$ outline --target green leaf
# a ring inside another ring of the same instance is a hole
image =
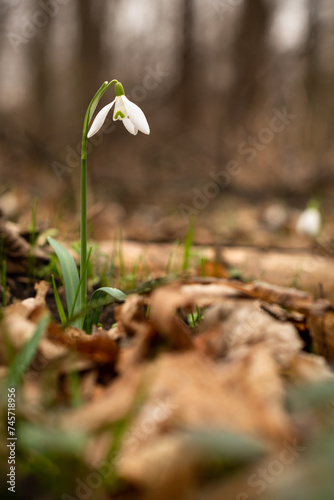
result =
[[[184,254],[182,268],[182,272],[187,272],[189,267],[189,263],[191,254],[191,250],[193,243],[195,228],[196,220],[193,216],[190,220],[188,229],[184,244]]]
[[[74,302],[76,303],[78,298],[81,285],[83,280],[87,276],[86,272],[88,267],[89,260],[92,252],[92,246],[89,251],[87,259],[85,265],[81,274],[77,289],[76,290],[74,300],[73,302],[71,311],[69,313],[69,319],[71,319],[74,315]]]
[[[288,406],[297,411],[303,411],[311,409],[316,409],[320,410],[327,407],[333,408],[334,392],[334,383],[332,379],[330,379],[323,381],[304,385],[290,389],[287,395]]]
[[[50,320],[49,314],[46,314],[41,320],[38,325],[33,335],[29,341],[25,344],[21,350],[15,357],[11,364],[8,376],[7,383],[7,388],[16,387],[20,384],[23,375],[26,370],[30,364],[32,359],[35,354],[40,340],[44,334]]]
[[[263,457],[268,450],[263,442],[257,439],[244,434],[229,431],[219,430],[208,431],[206,430],[195,430],[187,433],[190,446],[199,451],[203,461],[217,461],[223,465],[242,464]]]
[[[54,275],[52,275],[52,281],[55,299],[60,319],[63,326],[66,322],[66,317],[58,292],[55,281]]]
[[[74,311],[74,315],[80,311],[80,304],[79,300],[75,300],[76,295],[76,291],[78,287],[79,283],[79,277],[77,268],[75,262],[73,258],[67,250],[53,238],[49,237],[48,240],[49,244],[51,245],[58,257],[62,271],[64,284],[66,293],[66,298],[68,314],[73,310]],[[72,322],[74,327],[81,328],[81,321],[82,320],[78,319]]]
[[[95,303],[97,307],[88,312],[85,318],[84,325],[83,329],[88,333],[91,333],[93,325],[98,323],[100,315],[104,306],[113,302],[122,302],[126,299],[126,295],[121,291],[117,289],[109,287],[101,287],[93,293],[90,301],[88,306],[94,306]],[[105,302],[106,297],[110,296],[110,300]]]
[[[51,427],[46,427],[35,425],[28,423],[22,423],[18,429],[20,444],[23,448],[30,451],[33,450],[48,455],[64,454],[65,455],[75,455],[80,456],[85,448],[87,438],[84,433],[74,430],[68,431]]]

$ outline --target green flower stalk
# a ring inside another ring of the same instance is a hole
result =
[[[80,276],[78,273],[73,258],[64,247],[49,237],[49,242],[58,256],[62,270],[66,293],[67,307],[69,316],[68,321],[77,327],[83,327],[87,333],[91,333],[92,325],[97,323],[102,308],[101,300],[108,296],[113,300],[123,301],[126,296],[120,291],[107,286],[95,291],[87,307],[87,269],[88,265],[87,240],[87,139],[97,133],[101,128],[111,108],[115,105],[113,120],[122,120],[125,127],[131,134],[136,135],[139,130],[147,135],[151,132],[143,111],[125,96],[122,84],[115,79],[110,82],[104,82],[91,101],[87,109],[84,121],[82,137],[81,166],[81,215],[80,238],[81,243],[80,264]],[[100,110],[89,129],[92,117],[100,100],[105,92],[115,82],[115,99]],[[91,313],[94,308],[94,299],[96,303],[95,313]],[[84,318],[85,309],[89,311]]]
[[[87,258],[87,139],[90,121],[99,101],[105,92],[112,83],[117,83],[117,79],[110,82],[104,82],[93,98],[87,109],[84,121],[82,137],[81,164],[81,208],[80,239],[81,243],[80,264],[80,279],[81,283],[80,292],[80,309],[84,310],[87,304],[87,264],[86,266]]]

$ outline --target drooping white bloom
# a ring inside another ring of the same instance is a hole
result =
[[[150,129],[146,118],[142,110],[137,105],[132,102],[124,95],[124,91],[122,85],[117,81],[115,88],[116,97],[113,101],[102,108],[96,116],[87,135],[89,139],[101,129],[111,108],[115,105],[113,116],[113,121],[122,120],[125,127],[131,134],[136,135],[140,131],[146,134],[150,134]]]
[[[320,213],[318,209],[314,207],[309,207],[302,212],[299,217],[296,224],[296,230],[298,234],[305,234],[309,236],[314,237],[318,236],[321,228],[321,217]]]

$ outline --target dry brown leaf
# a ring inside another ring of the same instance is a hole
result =
[[[133,295],[129,295],[124,303],[116,309],[116,318],[120,334],[130,337],[144,334],[146,333],[148,324],[146,316],[146,311],[148,304],[146,297],[134,294]]]
[[[169,418],[170,422],[178,426],[201,427],[210,426],[270,435],[277,437],[287,432],[288,426],[281,403],[283,388],[278,372],[278,368],[267,349],[262,346],[256,346],[249,349],[242,357],[229,363],[218,365],[207,359],[195,351],[182,354],[164,354],[150,368],[152,384],[150,392],[151,402],[168,398],[170,408],[173,409]]]
[[[271,303],[261,302],[261,309],[268,313],[273,317],[280,321],[290,321],[294,324],[305,324],[306,322],[305,314],[300,313],[295,311],[288,311],[281,306],[277,304]]]
[[[147,307],[149,303],[147,298],[135,294],[128,297],[124,304],[118,307],[116,311],[116,315],[117,325],[120,337],[130,337],[120,351],[120,359],[118,365],[118,369],[120,373],[124,372],[131,364],[136,363],[142,360],[148,355],[152,341],[158,336],[152,327],[146,316]]]
[[[296,311],[303,314],[321,315],[332,307],[327,300],[321,299],[314,301],[311,295],[305,292],[292,288],[278,286],[263,282],[243,283],[239,281],[231,280],[208,278],[191,278],[189,282],[181,286],[181,291],[200,306],[203,305],[219,303],[228,299],[236,298],[243,299],[247,297],[260,300],[278,306]]]
[[[219,280],[219,282],[196,283],[189,283],[181,285],[180,291],[187,297],[194,302],[199,306],[204,306],[210,304],[220,303],[227,300],[235,298],[244,298],[244,294],[241,292],[230,287],[227,280]]]
[[[2,339],[6,338],[15,349],[18,350],[22,348],[25,343],[31,339],[36,329],[36,325],[41,318],[47,311],[45,298],[48,288],[48,284],[42,281],[35,286],[37,293],[35,298],[26,299],[22,302],[18,302],[5,308],[3,319],[0,324],[0,336]],[[4,342],[1,342],[2,348],[0,348],[0,358],[2,359],[7,356],[5,354]]]
[[[189,491],[189,487],[194,471],[189,449],[187,449],[185,441],[182,437],[177,435],[162,435],[137,449],[132,453],[122,451],[120,455],[116,460],[117,472],[119,476],[125,479],[129,482],[154,493],[159,489],[159,500],[168,500],[171,498],[183,498],[182,493]],[[155,495],[151,498],[157,498]]]
[[[3,242],[3,250],[6,256],[7,268],[6,270],[8,274],[24,274],[27,272],[28,260],[29,257],[34,256],[37,263],[40,262],[44,264],[49,261],[49,257],[42,249],[33,247],[19,234],[18,230],[15,230],[13,225],[2,218],[0,218],[0,238]]]
[[[36,325],[47,311],[45,299],[49,286],[46,282],[42,281],[35,285],[36,297],[28,298],[22,301],[7,307],[4,312],[4,318],[0,326],[0,335],[5,335],[10,344],[18,351],[22,348],[24,344],[30,340],[36,329]],[[31,367],[38,371],[42,370],[52,361],[63,357],[67,352],[66,347],[56,344],[44,336],[39,343],[37,353],[32,363]],[[7,357],[4,350],[0,359]]]
[[[262,310],[259,303],[247,300],[227,300],[223,303],[214,306],[206,311],[205,318],[194,331],[198,334],[195,339],[196,347],[211,357],[216,358],[227,356],[233,356],[241,349],[247,348],[252,345],[263,344],[267,347],[276,361],[282,366],[286,366],[293,355],[302,349],[303,344],[295,328],[290,322],[280,321]]]
[[[323,316],[318,316],[308,315],[307,322],[314,345],[316,352],[324,357],[327,361],[332,362],[334,361],[334,311],[327,311]]]
[[[100,397],[96,397],[93,401],[78,409],[65,412],[60,417],[59,423],[62,428],[70,430],[89,431],[100,429],[104,427],[109,427],[111,423],[125,416],[129,411],[139,389],[143,374],[143,364],[131,369],[121,377],[115,379],[111,385],[101,392]]]
[[[148,366],[144,375],[147,381],[146,400],[133,421],[124,441],[117,466],[119,473],[128,480],[146,486],[155,484],[161,477],[164,461],[168,458],[168,462],[175,472],[173,464],[180,466],[179,459],[182,448],[182,439],[178,436],[178,429],[222,429],[249,433],[266,439],[273,443],[279,443],[283,439],[290,439],[293,432],[283,405],[284,388],[277,366],[268,350],[263,346],[256,346],[248,349],[241,357],[223,365],[217,365],[194,351],[183,353],[165,353]],[[183,453],[183,464],[191,462]]]
[[[330,307],[329,301],[323,300],[313,301],[312,297],[309,293],[301,291],[297,289],[284,287],[279,286],[260,281],[246,284],[235,281],[227,283],[232,287],[251,297],[270,303],[276,303],[283,307],[304,313],[321,314]]]
[[[37,296],[28,298],[22,301],[21,304],[23,304],[27,310],[29,314],[29,315],[33,313],[35,309],[42,306],[46,306],[46,295],[48,291],[49,287],[48,283],[44,281],[40,281],[40,282],[35,284],[36,295]]]
[[[293,436],[293,430],[283,406],[284,388],[277,365],[266,347],[259,345],[250,348],[242,355],[228,363],[217,364],[194,350],[180,353],[164,353],[154,360],[133,368],[112,383],[100,396],[79,409],[68,411],[60,417],[61,428],[89,431],[108,427],[113,422],[128,415],[141,390],[144,397],[124,436],[122,446],[113,462],[119,475],[137,486],[150,488],[157,484],[166,487],[168,492],[174,477],[180,488],[190,480],[193,463],[185,447],[180,429],[216,429],[244,432],[264,438],[274,445]],[[103,456],[99,453],[98,460],[103,461]]]
[[[333,378],[334,374],[330,369],[323,357],[312,354],[302,352],[294,355],[291,359],[289,365],[284,373],[284,375],[288,377],[291,382],[295,384],[304,383],[313,383]]]
[[[67,346],[60,345],[45,337],[43,337],[40,341],[38,346],[38,350],[36,358],[34,360],[32,367],[38,371],[43,370],[51,362],[55,360],[59,360],[65,357],[68,352]]]
[[[223,278],[227,279],[230,275],[228,263],[221,261],[217,260],[204,260],[201,266],[198,267],[197,270],[198,275],[204,274],[205,276],[212,277]]]
[[[16,350],[19,350],[24,344],[30,340],[34,333],[37,325],[28,319],[28,313],[25,307],[21,303],[17,303],[4,311],[4,317],[0,323],[1,349],[2,356],[4,353],[4,339],[7,339]]]
[[[236,281],[231,281],[229,285],[254,298],[257,298],[268,302],[289,304],[303,302],[309,303],[313,300],[309,293],[293,288],[290,288],[279,286],[264,282],[258,281],[250,283],[243,283]]]
[[[281,366],[285,366],[289,364],[291,357],[302,349],[303,344],[294,326],[287,322],[282,322],[278,321],[268,314],[262,311],[258,303],[242,304],[235,308],[221,325],[221,334],[217,348],[217,355],[232,355],[237,350],[246,346],[256,345],[261,343],[266,346],[273,357]]]
[[[282,404],[283,387],[278,368],[267,348],[260,345],[251,347],[242,355],[228,363],[219,365],[195,351],[161,354],[156,360],[136,366],[120,377],[116,379],[100,398],[78,410],[69,412],[62,420],[64,426],[88,430],[97,429],[123,416],[128,412],[136,394],[141,386],[146,396],[145,402],[133,424],[137,429],[152,429],[144,432],[143,441],[169,429],[184,427],[216,427],[249,432],[275,439],[287,434],[290,429]],[[142,423],[150,418],[154,419],[151,425]]]
[[[150,317],[153,328],[162,336],[167,340],[171,348],[180,350],[184,350],[192,348],[193,344],[189,329],[177,315],[177,310],[193,306],[193,301],[184,295],[180,290],[179,285],[157,288],[151,295]]]
[[[70,327],[64,330],[56,324],[50,324],[48,331],[48,338],[53,340],[74,350],[80,354],[87,356],[96,363],[103,364],[110,364],[115,365],[118,357],[119,348],[115,340],[110,337],[106,331],[99,329],[93,329],[92,335],[88,335],[83,331],[73,327]]]

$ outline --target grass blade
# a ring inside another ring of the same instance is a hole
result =
[[[172,249],[170,253],[168,258],[168,262],[166,268],[166,276],[170,275],[172,262],[174,255],[174,254],[176,250],[179,245],[179,241],[177,240],[174,244]]]
[[[65,322],[64,328],[74,323],[72,322],[78,318],[84,318],[88,312],[96,311],[94,310],[98,308],[96,307],[102,306],[102,308],[106,305],[110,304],[110,300],[108,297],[108,299],[104,297],[105,298],[100,298],[96,300],[94,300],[94,303],[87,304],[85,308],[81,310],[69,320],[69,319]]]
[[[7,305],[7,278],[6,280],[7,272],[7,263],[5,259],[4,258],[1,264],[1,283],[3,290],[3,307],[6,307]]]
[[[190,220],[188,229],[184,244],[184,255],[182,268],[182,272],[186,272],[188,270],[191,252],[191,248],[192,248],[195,229],[196,220],[193,216]]]
[[[245,434],[220,430],[215,431],[198,429],[200,430],[191,431],[187,433],[190,446],[200,451],[200,456],[208,463],[212,461],[216,463],[216,466],[221,465],[223,469],[228,465],[240,465],[258,459],[263,458],[268,450],[264,442],[258,439]]]
[[[55,299],[58,311],[62,326],[64,326],[66,322],[66,317],[63,306],[60,299],[56,285],[54,275],[52,275],[52,281]]]
[[[73,258],[70,254],[64,247],[51,237],[48,237],[48,241],[57,255],[61,267],[66,294],[66,298],[68,314],[73,310],[73,314],[79,313],[80,309],[80,304],[79,299],[75,300],[76,294],[77,289],[79,285],[79,277],[77,268],[75,262]],[[73,322],[73,326],[81,329],[81,321],[82,320],[78,319]]]
[[[78,299],[79,293],[81,286],[83,280],[86,275],[86,271],[88,267],[88,265],[92,251],[93,247],[91,247],[89,251],[85,265],[81,276],[78,285],[77,290],[76,290],[74,299],[71,311],[70,312],[69,317],[70,321],[71,319],[74,315],[75,312],[74,307]]]
[[[108,295],[111,299],[107,301],[105,305],[114,302],[121,302],[126,300],[126,295],[121,291],[117,289],[109,287],[102,287],[94,292],[88,305],[93,307],[96,302],[97,307],[87,313],[85,319],[83,328],[86,332],[90,334],[92,330],[92,326],[98,323],[100,315],[102,311],[103,307],[99,301],[108,297]]]

